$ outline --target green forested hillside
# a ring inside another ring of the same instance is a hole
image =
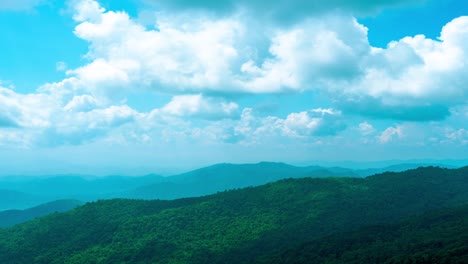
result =
[[[257,261],[261,263],[355,263],[457,263],[468,263],[468,205],[460,207],[450,208],[424,214],[407,220],[400,223],[366,227],[353,232],[340,233],[305,243],[277,254],[273,254]]]
[[[387,173],[363,179],[347,178],[307,179],[288,179],[258,187],[224,192],[206,197],[168,201],[107,200],[87,204],[67,213],[55,214],[7,229],[0,230],[0,263],[248,263],[267,259],[289,249],[294,249],[305,243],[341,232],[347,232],[367,226],[395,223],[405,218],[445,207],[460,206],[468,203],[468,168],[453,170],[434,168],[422,168],[401,173]]]

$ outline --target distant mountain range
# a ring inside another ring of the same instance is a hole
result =
[[[99,199],[111,198],[120,193],[128,191],[138,187],[163,181],[165,178],[157,175],[150,175],[139,177],[113,176],[101,177],[74,175],[35,177],[30,176],[20,177],[4,177],[0,178],[0,185],[3,190],[0,190],[0,210],[17,209],[24,209],[48,202],[64,199],[73,199],[83,201],[93,201]]]
[[[26,193],[20,191],[5,189],[0,189],[0,211],[3,210],[17,208],[21,208],[19,209],[31,207],[42,203],[47,201],[48,199],[40,196]],[[7,187],[9,186],[4,186]]]
[[[282,163],[262,162],[255,164],[219,164],[172,176],[147,175],[140,177],[112,176],[103,177],[72,175],[41,177],[0,177],[0,210],[17,209],[24,209],[47,202],[63,199],[74,199],[86,202],[100,199],[121,198],[156,199],[173,199],[206,195],[226,190],[259,185],[287,178],[298,178],[309,177],[313,178],[336,177],[363,177],[387,171],[401,171],[419,167],[425,164],[404,164],[383,168],[359,170],[354,170],[338,167],[325,167],[315,166],[299,167]]]
[[[44,204],[31,208],[23,210],[8,210],[0,212],[0,227],[7,227],[11,226],[31,220],[35,218],[44,216],[52,213],[59,212],[63,212],[68,211],[84,203],[76,200],[59,200]]]
[[[173,199],[187,197],[194,197],[211,194],[226,190],[260,185],[286,178],[303,178],[350,177],[357,176],[353,171],[339,168],[325,168],[316,166],[302,167],[298,167],[282,163],[261,162],[256,164],[219,164],[203,168],[166,178],[164,182],[160,182],[137,188],[121,196],[128,198],[155,199]]]
[[[447,169],[427,167],[397,173],[389,172],[364,178],[314,178],[286,179],[260,186],[222,192],[207,196],[166,201],[158,200],[147,201],[118,199],[98,201],[86,204],[66,213],[54,214],[9,228],[0,230],[0,263],[466,263],[468,256],[467,215],[468,197],[468,167],[457,169]],[[269,164],[272,168],[283,165]]]

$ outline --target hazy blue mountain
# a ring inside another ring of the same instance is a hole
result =
[[[318,166],[300,167],[290,165],[283,163],[262,162],[254,164],[227,164],[229,163],[218,164],[177,175],[164,178],[166,182],[161,182],[137,188],[121,196],[128,198],[159,199],[172,199],[186,197],[195,197],[215,193],[221,191],[251,186],[255,186],[287,178],[296,178],[311,177],[315,178],[336,177],[349,177],[356,176],[353,171],[341,168],[333,168],[327,169]]]
[[[0,210],[9,209],[23,209],[41,204],[47,202],[63,199],[75,199],[83,201],[92,201],[98,199],[102,199],[116,197],[117,194],[134,189],[140,186],[144,186],[153,183],[164,181],[164,177],[156,175],[149,175],[138,177],[114,176],[101,177],[78,175],[65,175],[61,176],[40,176],[34,177],[30,176],[24,177],[4,177],[0,178],[0,185],[9,191],[0,192],[1,197],[5,198],[0,201]]]
[[[408,170],[415,169],[421,167],[435,166],[437,167],[448,168],[453,169],[458,167],[455,166],[442,164],[430,163],[401,163],[403,164],[398,164],[384,167],[380,168],[373,168],[354,170],[353,172],[357,175],[362,176],[360,177],[365,177],[386,172],[402,172]]]
[[[442,214],[439,219],[422,217],[417,219],[433,219],[426,223],[421,220],[398,226],[403,219],[441,209],[468,205],[468,167],[454,170],[430,167],[395,173],[385,173],[365,178],[315,178],[287,179],[265,185],[224,192],[202,197],[167,201],[155,200],[150,201],[117,199],[100,201],[86,204],[66,213],[54,214],[9,228],[0,230],[0,263],[253,263],[271,258],[277,259],[278,252],[293,251],[312,241],[327,241],[327,237],[346,232],[353,232],[369,226],[395,224],[395,232],[377,231],[382,235],[372,242],[372,232],[346,238],[353,243],[341,245],[339,239],[329,247],[324,246],[323,257],[334,257],[333,250],[345,252],[350,248],[353,255],[353,246],[361,244],[368,254],[382,252],[383,260],[369,263],[396,263],[384,255],[394,249],[416,256],[427,248],[444,248],[449,252],[457,252],[458,256],[468,253],[466,239],[466,214],[464,210],[459,213]],[[453,263],[453,255],[448,254],[445,263]],[[415,246],[406,248],[404,244],[391,241],[403,241]],[[445,220],[450,224],[436,227]],[[406,226],[418,232],[405,231]],[[382,247],[393,245],[388,250]],[[366,249],[367,240],[370,246]]]
[[[22,223],[35,218],[40,217],[56,212],[64,212],[75,208],[83,203],[77,200],[58,200],[27,209],[23,210],[12,210],[0,211],[0,227],[7,227]]]
[[[363,177],[387,171],[400,171],[418,167],[422,164],[404,164],[378,169],[355,170],[339,167],[327,167],[315,166],[299,167],[282,163],[263,162],[255,164],[219,164],[172,176],[164,177],[157,175],[149,175],[138,177],[116,176],[99,177],[86,175],[72,175],[33,177],[0,177],[0,188],[4,189],[3,195],[0,191],[0,198],[4,198],[0,203],[0,210],[13,209],[24,209],[47,202],[63,199],[76,199],[82,201],[93,201],[99,199],[123,198],[162,199],[173,199],[185,197],[192,197],[210,194],[229,189],[241,188],[251,186],[256,186],[286,178],[317,177]]]
[[[0,210],[15,209],[21,209],[30,207],[46,202],[48,199],[45,197],[43,197],[18,191],[5,189],[0,189]]]
[[[447,168],[459,168],[468,165],[468,159],[452,160],[448,159],[444,160],[430,159],[411,159],[409,160],[392,160],[370,161],[361,161],[363,162],[355,161],[310,161],[301,165],[305,166],[306,165],[313,164],[324,167],[340,167],[355,170],[378,169],[391,167],[396,165],[397,166],[401,164],[414,164],[418,167],[425,166],[437,166]]]

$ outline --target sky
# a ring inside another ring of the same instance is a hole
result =
[[[161,173],[199,167],[221,162],[248,163],[263,161],[278,161],[296,164],[316,162],[445,159],[468,159],[468,2],[464,0],[331,0],[327,1],[315,0],[124,0],[120,1],[68,0],[6,0],[0,2],[0,163],[2,174],[132,174]]]

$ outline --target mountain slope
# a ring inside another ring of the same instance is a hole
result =
[[[40,217],[56,212],[64,212],[73,209],[82,204],[82,202],[75,200],[59,200],[44,204],[31,208],[23,210],[8,210],[0,212],[0,227],[7,227],[22,223],[35,218]]]
[[[306,242],[340,232],[346,232],[367,226],[394,223],[408,217],[442,208],[468,204],[468,168],[453,170],[434,168],[421,168],[401,173],[387,173],[363,179],[347,178],[334,178],[320,179],[312,178],[283,180],[258,187],[220,193],[205,197],[167,201],[112,200],[89,203],[67,213],[55,214],[6,229],[0,229],[0,262],[5,263],[249,263],[255,260],[268,258],[279,251],[297,247]]]
[[[257,262],[266,263],[374,263],[468,263],[468,205],[460,207],[450,208],[425,214],[397,224],[375,226],[363,228],[357,231],[336,234],[302,244],[295,248],[289,249],[262,259],[257,259]]]

